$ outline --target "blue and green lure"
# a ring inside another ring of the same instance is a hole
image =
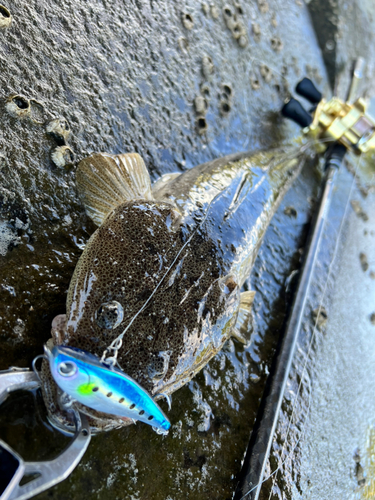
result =
[[[153,427],[157,433],[167,434],[170,427],[170,422],[163,412],[150,395],[134,380],[118,369],[108,367],[95,356],[83,350],[65,346],[56,346],[51,350],[45,349],[53,378],[59,387],[74,400],[97,411],[141,421]]]

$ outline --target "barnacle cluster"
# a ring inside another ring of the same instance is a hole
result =
[[[227,116],[231,110],[232,108],[232,103],[233,91],[231,86],[229,83],[225,83],[221,85],[220,99],[219,104],[219,110],[222,116]]]
[[[67,143],[68,139],[70,135],[70,128],[68,123],[66,119],[62,117],[53,119],[46,124],[46,131],[50,136],[54,138],[58,146],[52,150],[51,154],[51,158],[55,165],[61,168],[69,166],[73,164],[74,160],[74,154],[72,150]]]
[[[66,119],[61,117],[52,119],[46,123],[45,116],[45,106],[35,99],[29,99],[22,95],[13,93],[8,96],[5,103],[5,110],[14,118],[24,119],[27,118],[37,125],[45,125],[46,132],[56,141],[57,147],[52,150],[51,154],[51,158],[55,165],[59,167],[65,167],[71,165],[74,160],[74,153],[67,143],[70,133],[70,128]]]
[[[241,18],[243,12],[241,6],[237,3],[235,10],[230,4],[226,4],[223,8],[224,19],[228,29],[231,31],[232,37],[236,40],[238,44],[241,48],[245,48],[248,44],[248,39],[245,26]]]

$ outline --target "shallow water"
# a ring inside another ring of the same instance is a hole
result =
[[[267,13],[256,3],[243,3],[241,18],[246,27],[248,46],[241,48],[228,29],[221,14],[224,3],[217,2],[218,19],[196,2],[102,2],[90,6],[85,2],[14,2],[10,7],[15,21],[7,31],[0,31],[1,95],[3,101],[13,91],[43,102],[46,116],[65,116],[72,129],[70,144],[78,160],[92,150],[113,153],[136,151],[143,156],[154,180],[162,173],[180,171],[225,154],[265,147],[288,139],[297,132],[297,127],[282,122],[277,114],[287,93],[305,73],[314,79],[324,91],[328,88],[324,66],[306,7],[296,2],[270,2]],[[285,281],[298,266],[320,177],[308,166],[287,195],[270,226],[247,286],[257,291],[254,307],[254,323],[247,348],[231,341],[191,383],[174,394],[170,419],[173,425],[168,437],[157,436],[149,427],[140,424],[94,437],[80,467],[63,483],[38,498],[153,499],[226,499],[231,497],[291,295],[285,292]],[[28,366],[49,336],[52,317],[65,311],[66,290],[82,245],[94,229],[76,195],[73,170],[58,169],[50,160],[50,151],[57,146],[42,126],[10,117],[3,109],[0,118],[0,202],[0,222],[6,234],[1,241],[6,254],[0,257],[0,336],[0,369],[13,365]],[[10,398],[2,407],[0,434],[27,459],[44,458],[61,449],[67,440],[48,425],[38,393]],[[194,98],[209,92],[206,134],[198,127]],[[220,113],[222,83],[232,87],[231,110],[225,117]],[[289,494],[300,479],[287,471],[283,488]],[[182,24],[182,13],[190,13],[194,26],[190,31]],[[336,229],[343,210],[341,197],[335,207]],[[212,58],[213,72],[202,66],[202,58],[207,55]],[[278,36],[284,44],[280,51],[272,49],[271,40]],[[254,23],[260,25],[260,40],[254,36]],[[324,272],[331,247],[328,241],[327,259],[320,265]],[[288,206],[296,209],[296,216],[288,215]],[[263,64],[272,69],[272,78],[268,76]]]

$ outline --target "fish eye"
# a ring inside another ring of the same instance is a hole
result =
[[[110,330],[114,329],[122,322],[124,314],[123,312],[123,308],[119,302],[115,301],[109,301],[111,302],[103,303],[97,310],[95,316],[96,321],[99,327],[105,329]]]
[[[73,376],[76,372],[77,371],[77,367],[75,363],[67,361],[68,362],[61,362],[58,366],[58,370],[59,374],[65,377],[69,377]]]

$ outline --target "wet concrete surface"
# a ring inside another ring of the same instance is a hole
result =
[[[45,119],[64,115],[72,130],[69,142],[78,159],[93,151],[119,152],[136,151],[143,156],[154,180],[162,173],[188,169],[202,162],[237,151],[252,150],[287,140],[298,131],[276,117],[283,101],[300,77],[310,75],[327,94],[328,88],[324,65],[306,6],[298,2],[255,2],[231,5],[246,27],[247,44],[241,47],[228,28],[223,15],[224,1],[207,9],[199,2],[101,2],[91,5],[81,2],[14,2],[10,7],[15,21],[9,29],[0,31],[1,96],[3,104],[12,91],[43,102]],[[231,497],[291,296],[285,289],[285,281],[298,266],[320,177],[308,163],[276,214],[267,233],[247,287],[256,290],[253,328],[246,348],[231,341],[190,384],[174,394],[172,410],[168,415],[173,425],[168,437],[157,436],[151,429],[140,424],[94,437],[81,464],[65,482],[37,498],[154,499],[227,499]],[[1,240],[0,369],[13,365],[28,366],[50,335],[50,325],[54,316],[65,311],[66,290],[82,245],[94,229],[76,195],[73,169],[60,169],[51,162],[50,153],[57,145],[41,125],[8,116],[3,106],[0,118],[1,173],[0,192]],[[38,393],[9,398],[1,409],[0,434],[27,459],[48,458],[62,448],[67,439],[52,429],[46,420]],[[279,484],[280,498],[292,498],[307,487],[302,446],[290,469],[287,463]],[[334,205],[333,228],[337,232],[343,213],[352,176],[343,170],[340,193]],[[306,317],[305,334],[291,387],[295,394],[316,301],[312,300]],[[315,299],[322,290],[334,244],[330,231],[326,237],[326,251],[316,273],[322,276],[313,295]],[[274,452],[276,459],[283,443],[292,397],[287,395]],[[308,406],[308,386],[296,412],[302,419],[295,424],[288,445],[294,447]],[[196,96],[209,96],[204,134],[194,103]],[[230,84],[233,90],[230,113],[223,115],[221,85]],[[354,50],[342,62],[347,70]],[[316,344],[324,343],[326,336],[320,333]],[[305,435],[316,432],[307,425]],[[365,453],[362,442],[358,444],[361,455]],[[327,304],[328,320],[326,329],[330,324],[330,309]]]
[[[315,351],[314,386],[307,426],[301,449],[302,460],[301,475],[301,488],[304,493],[303,498],[315,499],[342,498],[372,498],[364,493],[374,485],[375,478],[366,463],[367,442],[375,423],[375,396],[373,383],[375,374],[375,330],[370,318],[375,308],[375,282],[370,276],[371,268],[375,267],[374,256],[375,234],[374,208],[375,200],[374,195],[369,195],[367,199],[362,201],[364,210],[371,214],[368,221],[358,220],[358,216],[349,208],[344,235],[339,244],[338,256],[335,267],[335,284],[330,305],[324,340]],[[365,254],[372,263],[365,272],[360,261],[360,254]],[[364,470],[364,477],[359,477],[358,470],[361,466]]]
[[[374,224],[371,216],[374,212],[375,197],[373,191],[364,199],[351,174],[344,167],[337,176],[336,187],[320,251],[296,354],[273,447],[267,476],[280,465],[280,472],[266,482],[260,497],[269,498],[323,499],[328,498],[362,498],[363,483],[357,481],[355,456],[359,449],[368,454],[366,444],[372,431],[375,399],[373,389],[375,342],[371,316],[375,301],[375,285],[369,265],[364,269],[360,257],[361,253],[373,262]],[[361,213],[354,211],[350,200],[360,201]],[[373,482],[371,467],[367,466],[369,483]],[[369,215],[364,221],[362,214]]]

